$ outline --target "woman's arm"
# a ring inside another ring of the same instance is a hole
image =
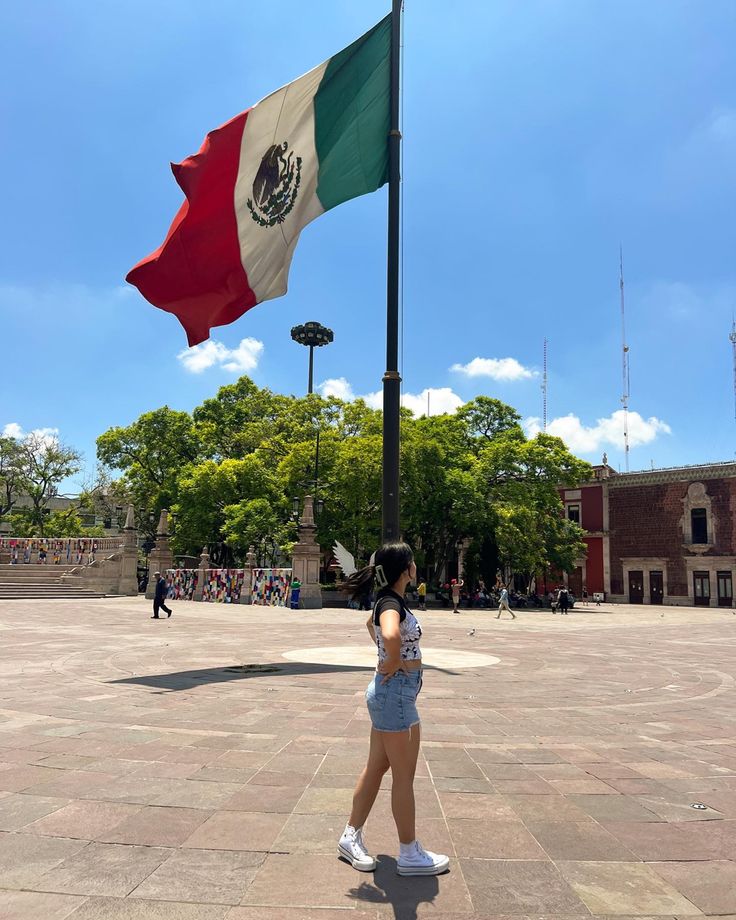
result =
[[[381,627],[384,647],[386,651],[386,658],[378,668],[379,673],[384,674],[383,683],[387,681],[399,670],[405,670],[405,664],[401,658],[400,614],[398,610],[387,608],[381,613]]]
[[[376,639],[375,630],[373,622],[373,616],[372,611],[370,616],[366,622],[366,626],[374,644],[376,643]]]

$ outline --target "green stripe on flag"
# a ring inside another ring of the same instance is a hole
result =
[[[316,149],[319,162],[317,195],[326,211],[347,200],[375,190],[388,181],[388,133],[390,129],[390,57],[391,17],[390,13],[371,30],[330,60],[314,100]]]

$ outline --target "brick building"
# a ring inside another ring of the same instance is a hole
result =
[[[675,468],[620,474],[606,465],[594,467],[595,481],[561,492],[566,516],[580,524],[585,531],[586,557],[568,578],[573,594],[580,596],[584,584],[589,594],[604,592],[608,600],[632,603],[659,603],[704,606],[731,606],[733,602],[733,583],[736,576],[736,462]]]

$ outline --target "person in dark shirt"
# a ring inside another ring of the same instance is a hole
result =
[[[168,591],[168,585],[165,578],[159,572],[155,572],[154,577],[156,578],[155,593],[153,603],[153,618],[159,618],[159,608],[167,613],[167,617],[172,616],[172,610],[166,606],[165,602]]]

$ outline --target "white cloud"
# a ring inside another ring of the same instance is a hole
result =
[[[220,366],[225,370],[237,373],[244,373],[254,370],[257,366],[264,348],[262,341],[249,337],[241,340],[240,344],[234,349],[230,349],[221,342],[211,339],[191,348],[186,348],[177,354],[177,358],[186,369],[193,373],[201,373],[212,366]]]
[[[344,401],[353,401],[355,397],[350,384],[345,377],[327,379],[316,387],[323,397],[335,397]]]
[[[450,369],[455,372],[461,373],[469,378],[482,377],[488,377],[497,381],[513,381],[535,377],[536,373],[520,364],[516,359],[510,357],[502,358],[486,358],[476,357],[466,364],[454,364]]]
[[[441,388],[427,388],[416,394],[404,393],[402,397],[402,405],[410,409],[415,416],[426,415],[429,406],[429,415],[453,414],[464,402],[450,387]]]
[[[410,409],[415,416],[427,415],[428,405],[430,415],[437,415],[454,412],[463,404],[463,400],[447,386],[442,388],[426,388],[417,394],[406,393],[402,394],[402,406]],[[327,379],[316,387],[323,396],[333,396],[346,401],[351,401],[357,398],[362,398],[370,408],[381,409],[383,404],[383,392],[380,390],[360,396],[355,395],[351,385],[344,377]]]
[[[12,438],[18,440],[22,439],[30,435],[36,437],[43,443],[48,446],[58,440],[59,432],[59,428],[46,427],[34,429],[29,432],[24,431],[21,425],[15,422],[11,422],[6,424],[2,430],[2,436]]]
[[[570,450],[581,453],[592,453],[608,446],[624,450],[623,410],[616,410],[609,417],[598,419],[594,426],[585,426],[578,417],[572,414],[554,419],[547,424],[547,433],[561,438]],[[633,448],[650,443],[660,434],[671,434],[671,429],[669,425],[656,417],[644,418],[637,412],[629,411],[628,419],[629,445]],[[532,417],[525,420],[524,427],[528,436],[533,437],[542,430],[541,418]]]

